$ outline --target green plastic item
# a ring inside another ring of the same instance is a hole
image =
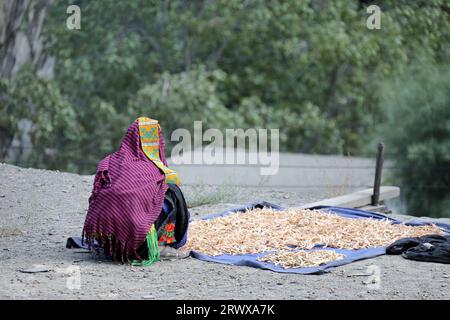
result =
[[[134,266],[149,266],[158,261],[160,261],[160,252],[158,246],[158,239],[156,229],[154,224],[153,224],[150,231],[147,236],[146,239],[148,250],[148,259],[146,260],[134,260],[130,263]]]

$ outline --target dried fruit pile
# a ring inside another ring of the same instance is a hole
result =
[[[343,259],[345,255],[337,253],[331,250],[324,250],[306,251],[302,250],[296,251],[281,249],[275,253],[267,255],[258,259],[258,260],[272,263],[280,266],[284,268],[300,268],[305,267],[318,266],[326,263],[332,261]]]
[[[326,247],[348,249],[357,249],[389,245],[400,238],[411,237],[416,237],[428,234],[442,234],[441,230],[433,225],[415,227],[403,225],[394,225],[385,220],[363,219],[355,219],[345,218],[335,214],[317,210],[289,209],[281,211],[266,208],[250,210],[208,220],[200,220],[192,222],[189,228],[189,240],[185,249],[198,251],[209,255],[259,253],[276,249],[287,249],[291,246],[303,249],[310,249],[319,243]],[[319,256],[336,260],[328,251],[312,255],[307,253],[291,254],[286,255],[283,251],[279,256],[269,258],[274,259],[282,266],[288,267],[297,263],[293,262],[297,256],[302,267],[315,265]]]

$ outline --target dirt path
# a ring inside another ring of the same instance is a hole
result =
[[[1,268],[0,287],[0,299],[203,299],[403,299],[450,299],[450,265],[434,264],[409,261],[397,256],[383,256],[340,267],[325,275],[301,275],[281,274],[252,268],[229,266],[205,262],[190,258],[180,261],[170,261],[160,262],[148,268],[128,266],[99,260],[79,250],[69,250],[64,247],[67,236],[80,234],[91,189],[92,177],[34,169],[23,169],[12,166],[0,164],[0,264]],[[233,189],[197,189],[188,186],[184,188],[188,202],[196,204],[208,203],[191,209],[193,218],[254,200],[264,200],[284,205],[298,205],[317,200],[329,195],[317,192],[300,193],[251,188]],[[371,279],[364,275],[369,269],[374,273],[380,272],[379,288],[374,284],[365,284]],[[49,272],[25,273],[18,271],[30,268],[40,268]],[[78,271],[80,275],[80,283],[76,282]]]

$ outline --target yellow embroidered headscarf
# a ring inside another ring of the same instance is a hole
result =
[[[143,151],[146,156],[160,169],[164,172],[165,176],[165,182],[169,184],[175,184],[179,186],[180,180],[178,175],[175,171],[170,169],[161,161],[159,153],[159,138],[160,126],[157,120],[145,117],[139,117],[138,120],[139,126],[139,130],[141,145]]]

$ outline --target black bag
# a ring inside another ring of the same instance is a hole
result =
[[[162,235],[164,231],[164,227],[167,223],[167,222],[175,220],[175,239],[176,241],[173,247],[178,248],[184,245],[187,239],[187,233],[189,222],[190,216],[185,199],[181,190],[177,185],[173,184],[168,184],[169,187],[167,191],[165,196],[165,200],[169,203],[170,210],[167,214],[161,213],[157,220],[156,219],[155,226],[157,231],[158,239]]]

